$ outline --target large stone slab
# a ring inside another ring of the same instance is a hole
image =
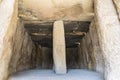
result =
[[[38,70],[34,69],[36,70],[30,70],[19,72],[18,73],[11,76],[10,76],[9,80],[104,80],[102,75],[98,73],[93,71],[86,70],[82,69],[84,70],[79,69],[73,70],[75,69],[70,69],[66,75],[58,75],[54,74],[52,70]]]
[[[25,20],[61,20],[59,19],[67,20],[74,20],[87,21],[91,21],[91,18],[92,20],[94,14],[93,13],[93,0],[19,0],[19,17],[20,17]]]
[[[13,46],[12,40],[15,29],[16,31],[17,23],[17,9],[18,11],[17,6],[17,0],[2,0],[2,2],[0,4],[0,80],[6,80],[8,76],[9,72],[8,71],[9,63],[12,53],[12,44]]]
[[[119,17],[120,20],[120,0],[113,0],[115,6],[117,11],[117,13]]]
[[[114,5],[113,6],[113,1],[111,0],[94,0],[95,4],[95,16],[97,23],[97,28],[99,40],[100,46],[102,51],[101,54],[103,55],[104,59],[105,66],[104,70],[105,76],[105,80],[120,80],[120,23],[118,17],[117,12]]]
[[[66,67],[66,56],[65,41],[64,26],[63,21],[57,21],[54,23],[53,34],[53,56],[54,62],[55,72],[58,74],[65,74],[67,72]]]

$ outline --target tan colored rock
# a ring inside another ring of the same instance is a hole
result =
[[[113,0],[115,6],[118,14],[120,20],[120,0]]]
[[[0,4],[2,1],[3,0],[0,0]]]
[[[120,18],[120,0],[94,0],[95,8],[95,20],[91,25],[88,33],[84,37],[81,41],[78,46],[79,51],[79,61],[73,64],[77,64],[75,68],[83,68],[97,71],[105,75],[105,80],[120,80],[120,53],[119,55],[120,49],[120,22],[118,19],[118,15]],[[51,68],[52,64],[52,61],[51,57],[52,53],[50,55],[48,51],[52,52],[51,50],[52,49],[45,48],[41,48],[40,45],[36,53],[35,48],[36,50],[36,48],[27,32],[26,32],[24,28],[24,24],[18,19],[18,9],[17,0],[0,0],[0,80],[7,80],[9,74],[15,73],[15,72],[32,68]],[[20,19],[25,20],[68,20],[87,21],[91,21],[93,17],[94,13],[93,6],[93,0],[19,0],[19,15]],[[60,74],[64,74],[67,72],[66,61],[66,52],[65,45],[64,28],[63,21],[56,21],[54,24],[53,43],[54,47],[53,50],[53,55],[56,73]],[[71,64],[75,61],[71,61],[72,63],[69,63],[71,68],[75,66],[71,66]],[[51,61],[48,62],[47,60],[51,60]],[[78,60],[72,59],[73,60],[77,61]],[[71,52],[72,54],[73,56],[73,52]],[[69,49],[68,52],[70,52]]]
[[[32,64],[30,63],[32,63],[31,58],[31,54],[33,53],[32,49],[33,51],[34,46],[32,42],[30,37],[29,37],[27,32],[25,32],[23,24],[20,21],[19,23],[18,14],[17,0],[3,0],[1,4],[0,5],[0,37],[1,35],[0,40],[0,74],[3,74],[1,75],[0,76],[0,80],[7,80],[8,76],[13,73],[17,71],[28,69],[30,69]]]
[[[3,0],[1,4],[0,5],[0,74],[1,74],[0,76],[0,80],[6,80],[8,76],[9,71],[8,73],[9,62],[12,54],[12,40],[14,32],[17,26],[16,27],[17,23],[16,25],[17,21],[17,1],[15,0]]]
[[[66,54],[65,41],[64,26],[63,21],[55,21],[53,28],[53,56],[54,62],[55,72],[58,74],[65,74],[67,72],[66,61]]]

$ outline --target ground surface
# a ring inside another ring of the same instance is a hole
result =
[[[67,74],[63,75],[59,75],[55,74],[52,70],[28,70],[30,71],[25,71],[14,74],[16,75],[11,76],[9,80],[103,80],[103,77],[98,73],[90,71],[84,70],[69,70]]]

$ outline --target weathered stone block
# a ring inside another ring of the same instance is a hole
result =
[[[54,62],[55,72],[58,74],[65,74],[67,72],[66,65],[66,56],[65,41],[64,26],[63,21],[55,21],[53,28],[53,56]]]

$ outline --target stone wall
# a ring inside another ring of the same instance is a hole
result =
[[[101,49],[99,41],[100,39],[98,36],[98,32],[97,27],[98,29],[96,22],[95,24],[95,20],[93,20],[93,22],[91,24],[90,29],[88,34],[90,35],[91,42],[91,46],[93,51],[92,52],[91,58],[94,58],[95,59],[94,63],[95,61],[94,65],[95,63],[95,70],[103,74],[104,74],[104,59]]]
[[[35,68],[40,69],[52,69],[53,67],[53,53],[52,55],[53,51],[52,53],[52,48],[42,47],[41,46],[37,44],[36,47],[37,45],[36,52],[36,57],[35,64]]]
[[[3,0],[0,0],[0,4],[2,1]]]
[[[117,11],[117,13],[119,17],[120,20],[120,0],[113,0],[114,5]]]
[[[97,26],[96,27],[95,22],[93,21],[90,26],[89,31],[86,35],[82,40],[80,44],[80,48],[79,46],[80,50],[80,54],[79,52],[80,59],[79,57],[80,61],[80,63],[79,63],[82,69],[83,68],[84,68],[97,71],[103,74],[104,72],[104,60],[102,55],[100,46],[99,41],[97,29],[96,30]]]
[[[102,52],[101,52],[104,58],[104,62],[105,66],[104,71],[105,80],[120,80],[120,60],[119,62],[120,58],[120,23],[117,12],[115,6],[113,2],[113,0],[104,0],[106,1],[100,0],[94,0],[95,6],[95,19],[97,26],[98,35],[100,46]]]
[[[18,13],[17,9],[18,11],[17,7],[18,9],[17,4],[17,0],[2,0],[2,2],[0,4],[0,75],[1,73],[0,78],[0,80],[6,80],[8,76],[8,72],[9,74],[8,69],[10,60],[12,53],[12,44],[13,46],[12,38],[14,37],[13,35],[16,29],[17,25],[16,22],[17,24],[17,17]]]
[[[79,51],[77,47],[73,47],[75,48],[66,48],[66,57],[67,69],[80,69],[79,60],[80,62],[79,58],[78,54],[79,56]]]
[[[36,56],[35,54],[36,58],[34,60],[35,64],[34,62],[35,68],[40,69],[53,69],[53,63],[54,65],[53,60],[53,52],[52,48],[43,47],[37,44],[36,47]],[[78,52],[78,48],[76,47],[74,48],[66,48],[66,54],[67,68],[70,69],[80,69],[79,61]]]
[[[82,40],[80,45],[78,45],[79,51],[79,59],[80,68],[85,68],[98,71],[99,72],[104,73],[105,79],[106,80],[120,80],[120,53],[119,55],[120,49],[120,21],[118,20],[119,14],[119,1],[117,0],[113,2],[112,0],[94,0],[95,6],[95,22],[91,23],[90,30]],[[0,80],[7,80],[8,76],[9,73],[13,73],[17,71],[28,69],[36,67],[36,65],[40,66],[38,65],[40,64],[36,64],[36,60],[37,62],[42,61],[38,58],[42,56],[40,54],[33,54],[35,49],[35,45],[32,42],[29,36],[25,31],[21,22],[19,22],[18,17],[18,11],[17,0],[0,0],[0,50]],[[46,10],[49,12],[48,8],[42,11],[39,12],[40,9],[35,5],[32,10],[30,9],[29,11],[29,6],[31,6],[31,4],[27,4],[27,9],[25,9],[29,13],[24,13],[28,15],[29,15],[30,18],[26,18],[29,19],[33,18],[32,20],[36,19],[36,17],[40,17],[41,19],[40,12],[46,12],[46,13],[43,13],[42,18],[44,20],[53,18],[58,19],[58,15],[52,16],[55,14],[59,14],[63,19],[64,15],[63,15],[55,8],[51,8],[56,11],[55,12],[51,12],[49,16],[45,16],[43,15],[48,15]],[[81,4],[77,4],[75,3],[79,3],[75,1],[81,1],[79,0],[74,1],[72,0],[75,5],[68,8],[63,9],[65,8],[60,8],[60,11],[65,11],[67,10],[66,14],[72,11],[74,12],[69,14],[69,17],[74,16],[70,19],[72,20],[74,18],[84,16],[82,15],[78,15],[82,12],[76,12],[76,10],[78,11],[82,11]],[[87,11],[91,13],[92,9],[91,7],[86,8],[91,11]],[[35,15],[30,15],[32,11]],[[21,15],[21,17],[26,17],[26,15]],[[36,59],[34,58],[38,55],[40,56]],[[33,1],[36,5],[37,0],[35,0],[35,2]],[[42,6],[43,10],[46,5]],[[46,66],[47,62],[46,63],[42,65]],[[24,12],[25,7],[22,8]],[[38,13],[37,14],[36,10],[33,9],[37,9]],[[48,53],[46,55],[42,55],[46,57]],[[46,62],[46,60],[48,58],[44,58]],[[29,1],[31,0],[27,0],[25,1]],[[87,9],[83,9],[83,11],[85,10]],[[40,5],[39,2],[38,5]],[[78,14],[77,16],[75,15]],[[43,52],[45,51],[44,49]]]
[[[34,55],[35,54],[32,54],[35,47],[32,42],[32,41],[27,33],[24,29],[24,27],[20,20],[18,18],[18,7],[17,0],[3,0],[0,5],[0,37],[1,35],[0,40],[0,75],[1,73],[0,78],[0,80],[7,80],[9,74],[11,74],[17,71],[23,70],[24,69],[28,69],[32,67],[35,67],[30,65],[34,64],[34,62],[33,63],[29,61],[33,61],[35,60],[31,60],[33,59]],[[32,59],[30,58],[32,57]]]
[[[19,19],[18,24],[16,28],[15,32],[13,36],[14,36],[12,40],[13,44],[12,49],[13,47],[11,60],[9,66],[9,70],[10,74],[15,73],[15,72],[24,70],[34,68],[34,61],[33,59],[37,56],[33,56],[36,55],[35,50],[35,46],[32,40],[31,39],[31,38],[28,34],[26,30],[24,29],[24,25],[22,21],[20,20]]]

